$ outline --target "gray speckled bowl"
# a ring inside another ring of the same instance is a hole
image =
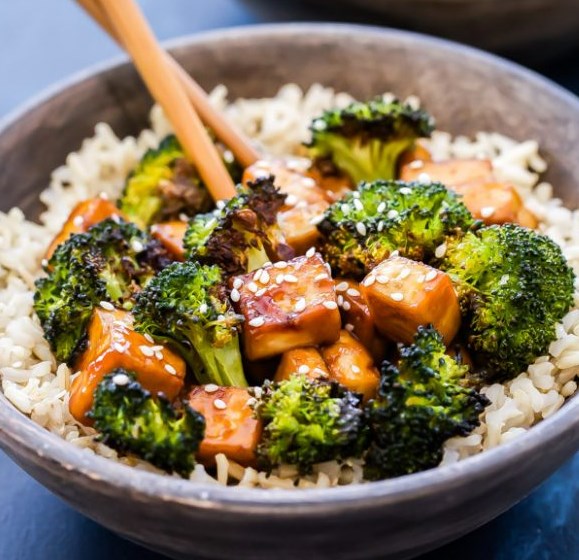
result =
[[[579,398],[571,399],[560,411],[515,441],[456,465],[387,481],[328,490],[284,491],[244,490],[201,485],[142,472],[87,454],[45,431],[16,410],[0,395],[0,445],[31,475],[84,514],[124,536],[176,558],[314,559],[407,558],[456,538],[493,518],[525,496],[579,448]],[[502,131],[519,139],[538,138],[550,164],[549,177],[566,203],[576,207],[579,197],[579,102],[571,95],[538,76],[493,57],[457,45],[412,34],[354,26],[312,25],[286,25],[228,30],[201,35],[176,43],[174,53],[207,89],[223,81],[235,97],[272,95],[283,82],[294,81],[305,87],[316,80],[365,98],[388,89],[401,95],[418,94],[436,117],[440,128],[467,135],[481,129]],[[61,85],[0,124],[0,191],[3,210],[17,204],[33,216],[40,210],[36,195],[47,183],[50,170],[59,165],[100,120],[108,121],[120,135],[137,132],[145,123],[150,101],[133,69],[126,64],[104,66]]]

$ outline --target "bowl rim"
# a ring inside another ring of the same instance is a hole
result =
[[[571,398],[556,413],[540,422],[521,437],[457,463],[443,466],[426,471],[382,481],[331,488],[300,489],[296,491],[231,487],[190,481],[139,470],[85,451],[43,428],[13,406],[0,390],[0,445],[10,452],[12,448],[22,447],[28,453],[69,471],[75,471],[94,482],[107,485],[117,492],[128,492],[188,506],[220,511],[281,517],[301,513],[334,515],[345,509],[359,508],[361,499],[366,507],[377,507],[412,499],[419,495],[435,495],[442,490],[458,489],[469,478],[486,477],[518,463],[518,456],[524,451],[540,454],[545,443],[572,433],[579,425],[579,394]],[[362,37],[390,38],[460,55],[473,61],[493,66],[502,72],[519,78],[531,86],[546,91],[574,107],[579,117],[579,99],[563,88],[534,72],[494,55],[454,42],[417,33],[356,24],[312,23],[284,23],[255,25],[206,31],[163,42],[168,49],[177,50],[193,45],[232,40],[277,36],[308,36],[314,34],[329,37],[339,35]],[[128,58],[122,55],[89,67],[50,86],[0,119],[0,136],[28,113],[66,90],[94,76],[128,64]]]

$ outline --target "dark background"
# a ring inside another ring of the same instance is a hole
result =
[[[104,34],[94,26],[70,0],[5,0],[0,3],[0,117],[50,84],[90,65],[120,53]],[[76,513],[29,477],[0,452],[0,560],[76,560],[119,559],[160,560],[160,556],[125,541]],[[476,560],[542,560],[579,558],[579,453],[525,500],[491,523],[450,545],[424,556],[422,560],[465,558]],[[277,21],[344,21],[365,22],[378,25],[392,23],[367,13],[363,14],[332,5],[330,8],[312,7],[309,2],[264,0],[141,0],[140,3],[159,37],[165,39],[208,29]],[[573,52],[564,53],[556,59],[537,61],[539,57],[531,50],[517,53],[516,59],[579,94],[579,47]]]

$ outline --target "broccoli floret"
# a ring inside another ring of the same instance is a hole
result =
[[[160,341],[173,345],[190,365],[200,383],[214,383],[220,386],[246,387],[247,383],[244,374],[239,344],[238,328],[243,318],[235,313],[229,304],[221,270],[216,266],[201,265],[191,262],[172,264],[159,273],[138,296],[134,312],[136,330],[150,335]]]
[[[264,421],[263,434],[257,452],[262,467],[269,469],[283,463],[296,465],[302,473],[309,473],[314,463],[360,455],[363,448],[365,434],[361,404],[361,395],[347,390],[337,383],[324,380],[313,380],[301,375],[294,375],[288,380],[277,383],[266,381],[259,394],[259,398],[255,408],[256,416]]]
[[[310,157],[327,165],[328,159],[337,168],[345,172],[357,183],[361,181],[390,180],[396,178],[398,157],[412,146],[417,138],[430,136],[433,129],[433,119],[424,111],[416,109],[397,100],[386,101],[380,97],[368,102],[355,102],[343,109],[335,109],[324,112],[323,115],[313,120],[310,127],[312,138],[308,145]]]
[[[191,408],[184,400],[177,409],[162,395],[154,396],[140,385],[134,373],[123,369],[116,369],[106,376],[96,389],[93,406],[88,416],[94,420],[94,426],[99,433],[98,440],[121,453],[131,453],[170,473],[176,473],[185,478],[189,476],[195,464],[194,456],[204,436],[205,428],[204,416]]]
[[[210,211],[214,205],[210,195],[196,169],[187,159],[175,135],[168,135],[157,148],[148,150],[127,179],[123,193],[119,202],[119,206],[126,216],[144,229],[155,222],[176,219],[182,214],[190,216]],[[228,169],[237,180],[240,176],[239,167],[229,151],[221,149],[221,154]]]
[[[387,361],[382,364],[380,385],[377,398],[368,403],[366,412],[370,433],[371,443],[365,458],[365,478],[375,480],[408,474],[435,467],[442,458],[442,447],[446,439],[456,436],[467,436],[479,423],[479,415],[489,403],[487,398],[465,384],[468,367],[460,365],[446,353],[441,335],[431,326],[419,327],[413,345],[400,347],[400,360],[397,366]]]
[[[227,276],[246,273],[261,267],[269,260],[286,259],[293,257],[291,250],[285,243],[277,222],[277,213],[284,204],[285,198],[274,185],[272,177],[258,179],[246,187],[238,187],[238,194],[214,212],[196,216],[190,222],[183,241],[187,258],[201,263],[219,266]]]
[[[393,181],[377,181],[361,184],[359,190],[347,194],[342,200],[330,205],[317,229],[322,233],[321,252],[337,275],[360,278],[397,249],[402,256],[416,260],[427,260],[432,257],[436,248],[449,236],[472,227],[475,222],[470,213],[455,193],[448,190],[440,183],[428,183]]]
[[[116,306],[131,309],[134,303],[134,295],[152,279],[156,272],[169,264],[171,260],[161,245],[134,225],[121,220],[107,219],[94,226],[86,233],[75,234],[58,247],[47,264],[47,276],[37,280],[34,307],[44,330],[45,336],[58,360],[73,363],[75,358],[83,349],[86,338],[86,330],[94,307],[102,301],[110,302]]]
[[[555,339],[555,324],[562,319],[573,303],[574,275],[559,247],[554,241],[529,229],[511,224],[507,225],[484,227],[461,238],[448,239],[445,255],[437,265],[451,276],[457,287],[465,319],[467,343],[482,368],[480,376],[486,381],[500,381],[516,376],[538,357],[546,352],[550,342]]]

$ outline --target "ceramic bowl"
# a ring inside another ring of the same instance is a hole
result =
[[[382,482],[326,490],[270,491],[201,485],[135,470],[84,452],[47,432],[17,411],[0,393],[0,445],[25,470],[76,509],[119,534],[175,558],[316,559],[407,558],[441,545],[487,522],[523,498],[579,448],[579,398],[570,399],[562,409],[518,439],[461,463]],[[537,138],[550,165],[548,177],[566,204],[577,207],[579,195],[579,102],[573,96],[540,77],[494,57],[455,44],[408,33],[366,27],[306,24],[256,27],[213,32],[184,39],[172,45],[175,56],[207,89],[224,82],[233,96],[272,96],[283,83],[291,81],[306,87],[316,81],[364,98],[386,91],[418,95],[437,118],[439,128],[469,135],[480,129],[499,131],[520,139]],[[37,194],[47,185],[50,171],[64,162],[66,154],[78,148],[82,139],[91,135],[96,122],[108,121],[120,136],[137,133],[145,125],[151,101],[132,67],[124,62],[101,66],[59,86],[5,120],[0,127],[0,203],[3,210],[17,204],[33,218],[40,210]]]

